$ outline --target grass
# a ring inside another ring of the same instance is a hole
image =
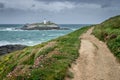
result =
[[[68,69],[71,65],[72,62],[75,61],[76,57],[77,59],[79,55],[78,50],[80,46],[80,41],[79,37],[82,33],[86,32],[89,28],[90,27],[84,27],[69,34],[47,42],[31,47],[28,47],[22,50],[18,51],[2,56],[0,56],[0,79],[2,80],[6,79],[4,80],[63,80],[66,75],[68,75],[67,73],[69,73],[70,78],[71,77],[73,77],[73,74],[69,72],[68,71]],[[51,42],[55,42],[55,44],[50,45]]]
[[[116,16],[114,17],[113,17],[98,25],[97,24],[94,30],[93,29],[93,34],[98,38],[103,41],[106,42],[106,43],[110,49],[119,60],[120,60],[120,16]]]
[[[67,77],[70,78],[74,78],[74,74],[70,71],[67,72]]]

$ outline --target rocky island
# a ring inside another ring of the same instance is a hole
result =
[[[61,28],[56,24],[50,21],[48,21],[44,20],[43,22],[39,23],[28,24],[24,25],[21,29],[24,30],[48,30],[57,29],[57,30]]]

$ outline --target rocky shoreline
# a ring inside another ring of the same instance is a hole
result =
[[[8,54],[9,53],[19,50],[21,50],[27,47],[28,46],[22,45],[6,45],[4,46],[0,46],[0,55]]]

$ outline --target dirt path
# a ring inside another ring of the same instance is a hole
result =
[[[73,71],[74,77],[73,79],[65,79],[68,80],[120,80],[120,65],[116,60],[116,59],[109,50],[106,45],[106,44],[100,41],[95,37],[92,35],[91,35],[93,28],[90,29],[80,37],[81,39],[81,46],[79,51],[80,55],[81,56],[77,59],[76,64],[72,64],[72,68],[71,66],[70,70],[72,73]]]

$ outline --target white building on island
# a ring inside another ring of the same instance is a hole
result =
[[[47,24],[47,22],[45,18],[43,22],[45,23],[43,24]]]

